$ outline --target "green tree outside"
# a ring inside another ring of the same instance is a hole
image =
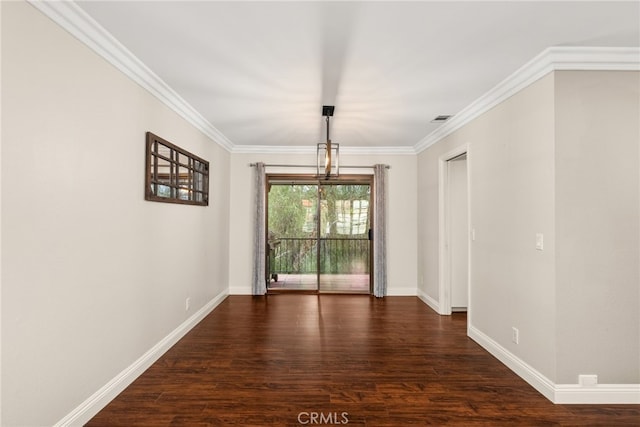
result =
[[[320,272],[325,273],[369,273],[369,243],[367,239],[370,222],[369,202],[370,198],[370,185],[351,184],[321,185],[318,195],[318,185],[310,184],[272,184],[269,192],[268,219],[270,258],[270,271],[277,273],[288,273],[305,274],[317,272],[318,250],[317,231],[319,226],[321,241]],[[318,201],[319,197],[321,221],[318,225]]]

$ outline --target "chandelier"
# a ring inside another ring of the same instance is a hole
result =
[[[323,175],[327,179],[333,176],[335,177],[339,176],[339,144],[332,144],[330,137],[330,117],[332,117],[334,112],[334,106],[322,106],[322,114],[326,119],[326,142],[317,143],[317,175],[319,176]]]

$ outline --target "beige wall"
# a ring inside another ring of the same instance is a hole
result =
[[[419,276],[425,278],[419,290],[438,302],[438,157],[457,147],[469,143],[469,157],[471,226],[476,232],[476,239],[471,245],[471,309],[470,324],[504,349],[556,384],[577,384],[579,374],[597,374],[600,384],[636,384],[640,382],[639,217],[639,76],[637,72],[563,72],[549,74],[419,154],[418,159]],[[535,250],[536,233],[544,234],[544,251]],[[511,327],[520,330],[520,344],[511,342]]]
[[[383,163],[392,166],[388,171],[387,254],[388,282],[388,294],[393,295],[415,295],[416,291],[417,236],[415,226],[417,220],[416,155],[347,155],[341,154],[340,164],[370,166],[377,163]],[[247,294],[251,292],[252,263],[253,245],[252,241],[254,193],[254,168],[249,167],[250,163],[260,161],[270,164],[291,164],[314,165],[316,161],[315,154],[233,154],[231,161],[231,186],[233,190],[231,195],[230,252],[230,293]],[[304,170],[285,168],[268,170],[268,172],[297,173],[315,173],[315,170]],[[345,169],[341,166],[341,174],[352,173],[373,173],[370,169]]]
[[[640,383],[640,274],[638,270],[640,254],[639,164],[640,136],[640,74],[636,72],[567,72],[556,72],[556,172],[557,286],[557,348],[558,382],[575,383],[579,374],[598,374],[600,383]]]
[[[2,425],[53,425],[145,353],[200,308],[228,288],[229,154],[27,3],[1,1],[2,15],[2,261]],[[143,200],[145,132],[149,130],[212,162],[210,207],[186,206],[147,202]],[[185,298],[191,297],[191,310],[185,311]]]
[[[494,108],[419,155],[419,227],[423,250],[419,252],[419,264],[426,281],[420,289],[438,302],[438,160],[444,153],[468,143],[468,156],[471,226],[475,230],[476,240],[471,243],[471,291],[470,300],[472,325],[550,378],[555,377],[555,317],[553,197],[553,76],[549,75]],[[535,250],[535,237],[538,232],[545,234],[545,251]],[[511,340],[512,326],[520,330],[520,343],[516,345]]]

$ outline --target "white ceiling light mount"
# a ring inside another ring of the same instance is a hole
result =
[[[326,142],[318,143],[317,146],[317,175],[319,176],[323,175],[327,179],[333,176],[335,177],[339,176],[339,144],[332,144],[330,137],[330,119],[333,115],[335,107],[333,106],[322,106],[322,114],[326,119]]]

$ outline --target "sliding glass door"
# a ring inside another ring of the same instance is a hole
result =
[[[319,221],[319,237],[318,241],[319,251],[318,261],[319,271],[319,291],[326,292],[369,293],[370,287],[370,243],[368,238],[370,226],[370,212],[369,208],[370,190],[370,184],[352,184],[328,183],[319,185],[320,212]]]
[[[317,280],[318,271],[317,266],[317,247],[318,231],[317,220],[318,188],[317,182],[301,181],[284,181],[270,177],[267,204],[268,208],[267,227],[267,290],[296,290],[317,291],[318,287]]]
[[[370,293],[371,287],[370,281],[371,247],[369,237],[371,222],[370,200],[371,180],[368,176],[338,180],[322,180],[285,176],[269,176],[267,232],[267,286],[269,291],[299,291],[349,293]]]

